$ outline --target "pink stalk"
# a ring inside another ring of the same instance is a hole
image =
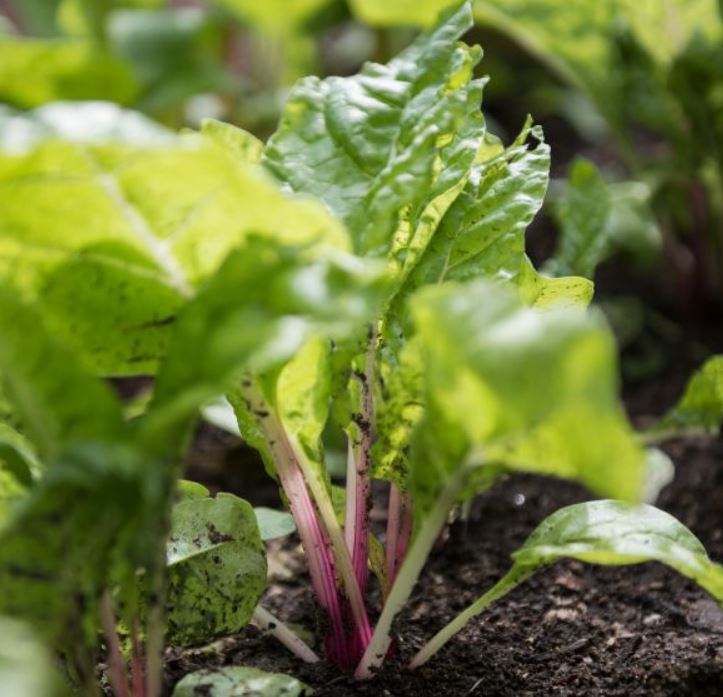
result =
[[[131,662],[131,671],[133,691],[133,697],[145,697],[145,686],[143,668],[143,653],[140,642],[139,635],[139,623],[137,618],[132,621],[131,632],[132,655]]]
[[[370,332],[364,373],[358,375],[361,385],[360,412],[355,419],[358,437],[349,441],[346,489],[347,493],[345,517],[345,539],[351,556],[354,571],[361,593],[365,593],[368,580],[368,543],[370,528],[371,483],[369,475],[371,451],[373,439],[374,403],[373,396],[374,364],[376,345],[376,332]]]
[[[300,538],[307,557],[312,585],[319,604],[327,613],[330,626],[330,635],[326,643],[327,656],[341,666],[349,666],[355,658],[349,655],[343,615],[336,579],[334,559],[328,540],[320,524],[302,472],[282,426],[268,408],[267,404],[258,394],[250,381],[245,380],[242,385],[249,409],[256,415],[261,429],[270,448],[280,483],[287,497],[290,511],[295,521]]]
[[[109,667],[109,679],[115,697],[131,697],[126,677],[124,660],[117,632],[116,623],[112,600],[109,592],[105,591],[102,596],[100,606],[101,621],[106,643]]]

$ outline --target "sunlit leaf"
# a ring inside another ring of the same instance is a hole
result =
[[[173,697],[195,697],[201,693],[209,697],[240,697],[244,695],[256,697],[302,697],[314,694],[310,687],[290,676],[278,673],[270,673],[256,668],[240,666],[230,666],[222,668],[203,670],[189,674],[179,682],[173,693]]]

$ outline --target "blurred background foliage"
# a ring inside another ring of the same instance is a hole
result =
[[[644,372],[656,368],[655,347],[677,331],[666,316],[679,323],[720,318],[723,284],[723,1],[715,0],[475,0],[476,26],[467,40],[481,44],[486,52],[479,71],[490,76],[483,107],[491,130],[509,141],[529,112],[541,124],[552,147],[554,183],[547,207],[529,231],[531,254],[551,275],[580,274],[597,279],[600,297],[624,344],[648,333],[639,367]],[[229,121],[263,138],[273,131],[288,88],[302,75],[352,74],[367,60],[386,61],[411,40],[419,29],[431,24],[450,0],[0,0],[0,147],[17,149],[24,139],[78,132],[98,121],[150,129],[155,126],[137,114],[105,104],[95,121],[87,107],[82,118],[54,102],[100,100],[138,111],[159,124],[157,131],[197,126],[206,116]],[[67,122],[86,118],[86,126]]]

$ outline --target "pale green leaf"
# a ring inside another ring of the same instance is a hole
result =
[[[240,666],[230,666],[222,668],[197,671],[186,676],[178,683],[173,693],[173,697],[195,697],[201,693],[209,697],[280,697],[303,697],[313,694],[311,688],[294,678],[284,674],[267,672],[256,668]]]
[[[644,454],[625,418],[617,397],[617,373],[614,341],[598,313],[583,314],[577,309],[553,308],[542,311],[522,306],[519,299],[501,285],[479,281],[465,285],[449,284],[420,291],[412,300],[412,311],[423,351],[425,370],[426,411],[415,432],[411,476],[416,511],[421,515],[453,477],[465,477],[465,468],[488,485],[499,467],[577,479],[601,494],[637,500],[642,494],[646,472]]]
[[[650,431],[650,436],[655,439],[680,435],[702,434],[715,435],[719,432],[723,421],[723,356],[712,356],[696,372],[687,384],[683,395],[678,402]]]
[[[292,517],[289,513],[264,507],[255,507],[254,511],[262,540],[266,541],[272,539],[284,537],[292,533],[296,530],[296,526]]]
[[[326,6],[330,4],[330,0],[265,0],[261,2],[254,0],[213,0],[218,5],[224,7],[235,13],[242,19],[269,33],[284,35],[301,26],[306,21]]]
[[[192,138],[167,147],[143,148],[119,145],[88,146],[66,143],[51,143],[23,157],[0,157],[0,194],[5,202],[0,211],[0,277],[21,288],[28,297],[42,297],[44,309],[56,332],[78,351],[89,356],[96,370],[104,374],[141,374],[154,372],[167,346],[168,336],[176,314],[207,276],[215,271],[232,248],[242,245],[250,234],[266,235],[281,243],[307,245],[326,243],[343,248],[350,245],[345,232],[318,201],[289,197],[259,172],[240,163],[217,147]]]
[[[125,104],[132,102],[137,92],[135,80],[128,66],[112,55],[101,50],[90,41],[63,39],[51,40],[22,38],[0,35],[0,101],[24,108],[32,108],[51,101],[100,99]]]
[[[230,494],[220,493],[215,498],[185,497],[174,506],[171,518],[171,529],[167,549],[168,579],[167,614],[169,641],[183,646],[207,643],[220,636],[238,632],[249,620],[266,586],[266,561],[254,510],[247,502]]]
[[[201,405],[239,384],[243,372],[262,373],[277,369],[291,359],[292,368],[299,360],[307,371],[315,364],[305,364],[307,348],[300,351],[310,337],[344,338],[376,310],[384,284],[379,267],[342,252],[329,249],[309,249],[301,251],[262,237],[249,238],[242,250],[232,253],[195,299],[186,308],[176,323],[171,349],[158,374],[152,408],[156,410],[155,429],[164,424],[181,424],[194,416]],[[306,413],[301,420],[299,408],[321,409],[321,405],[300,404],[293,400],[308,398],[299,390],[289,401],[288,410],[282,414],[288,426],[298,433],[303,445],[312,448],[313,435],[305,429],[317,430],[320,425]],[[323,367],[325,341],[319,338],[314,361]],[[302,370],[293,378],[287,370],[289,381],[306,379]],[[242,424],[241,433],[248,439]]]
[[[205,119],[201,125],[201,132],[219,146],[244,163],[251,164],[257,163],[260,159],[263,151],[264,144],[252,134],[233,125],[212,119]]]
[[[56,697],[61,694],[59,678],[56,673],[52,658],[43,645],[27,625],[7,617],[0,617],[0,693],[5,697]]]

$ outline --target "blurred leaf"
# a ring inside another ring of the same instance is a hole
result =
[[[0,469],[4,468],[9,473],[21,484],[26,486],[30,485],[39,472],[41,467],[30,441],[10,425],[0,421]]]
[[[349,0],[350,7],[355,15],[364,22],[374,25],[410,25],[424,27],[432,26],[436,21],[441,11],[452,4],[460,4],[460,0]]]
[[[287,536],[296,530],[296,526],[292,517],[289,513],[264,507],[255,507],[254,510],[261,536],[261,539],[265,541]]]
[[[646,261],[659,252],[662,242],[660,233],[649,205],[650,193],[645,185],[639,182],[626,182],[608,185],[593,162],[578,157],[571,167],[567,184],[563,194],[556,207],[556,215],[560,231],[560,236],[555,254],[546,265],[546,269],[556,275],[575,274],[589,278],[593,278],[598,265],[617,252],[626,251],[639,260]]]
[[[222,668],[197,671],[186,676],[178,683],[173,693],[173,697],[195,697],[201,693],[209,697],[239,697],[248,695],[250,697],[302,697],[314,694],[310,687],[290,676],[278,673],[269,673],[256,668],[240,666],[231,666]]]
[[[255,164],[260,160],[264,147],[263,142],[250,133],[231,124],[225,123],[211,119],[205,119],[201,126],[201,132],[226,151],[240,161],[247,164]]]
[[[44,645],[37,638],[29,627],[11,618],[0,617],[0,694],[4,697],[56,697],[61,694],[59,677],[56,673],[54,664]]]
[[[44,309],[56,332],[78,351],[88,356],[96,370],[105,375],[153,373],[164,351],[176,314],[207,276],[216,270],[230,250],[244,243],[250,233],[265,235],[283,244],[329,244],[344,248],[349,244],[346,233],[319,202],[284,195],[272,181],[202,139],[183,139],[173,146],[139,147],[122,145],[84,146],[68,143],[50,143],[22,157],[0,156],[0,193],[5,203],[0,210],[0,278],[18,287],[29,297],[42,297]]]
[[[219,493],[215,498],[189,497],[183,499],[174,506],[171,518],[171,528],[167,551],[168,579],[167,616],[169,641],[184,646],[204,644],[220,636],[236,633],[249,621],[266,585],[266,561],[254,509],[245,501],[230,494]]]
[[[617,381],[614,343],[599,315],[574,309],[551,309],[543,311],[522,307],[519,300],[499,285],[478,281],[467,285],[447,284],[421,291],[413,299],[412,310],[424,356],[426,411],[414,434],[411,473],[416,515],[422,518],[451,480],[469,477],[482,477],[472,487],[488,486],[499,468],[577,479],[596,492],[633,500],[641,497],[645,479],[644,455],[624,416],[616,395]]]
[[[44,141],[58,139],[81,143],[101,144],[111,142],[133,144],[138,146],[172,142],[174,135],[166,129],[138,112],[124,109],[110,102],[56,102],[25,112],[0,106],[0,151],[10,154],[23,154],[38,146]]]
[[[648,432],[653,439],[699,434],[718,435],[723,421],[723,356],[713,356],[707,360],[688,382],[684,394],[675,406]]]
[[[223,65],[223,28],[216,19],[200,8],[164,8],[153,10],[117,10],[110,15],[108,23],[109,41],[116,53],[132,66],[140,84],[139,103],[145,110],[156,113],[165,113],[180,106],[189,96],[207,92],[230,93],[236,87]]]
[[[135,80],[128,66],[119,59],[103,51],[90,42],[67,39],[48,40],[21,38],[0,35],[0,100],[21,108],[30,108],[58,100],[79,100],[98,99],[127,104],[135,99],[137,92]]]
[[[51,335],[43,333],[43,321],[35,309],[19,301],[15,294],[6,287],[0,286],[0,378],[5,396],[12,405],[15,414],[43,458],[52,459],[69,443],[88,440],[107,441],[119,438],[123,431],[122,417],[119,403],[105,384],[87,375],[75,357]]]
[[[291,33],[302,25],[328,4],[332,0],[265,0],[261,2],[254,0],[213,0],[217,5],[224,7],[238,15],[242,19],[269,33],[276,34],[284,34]]]

